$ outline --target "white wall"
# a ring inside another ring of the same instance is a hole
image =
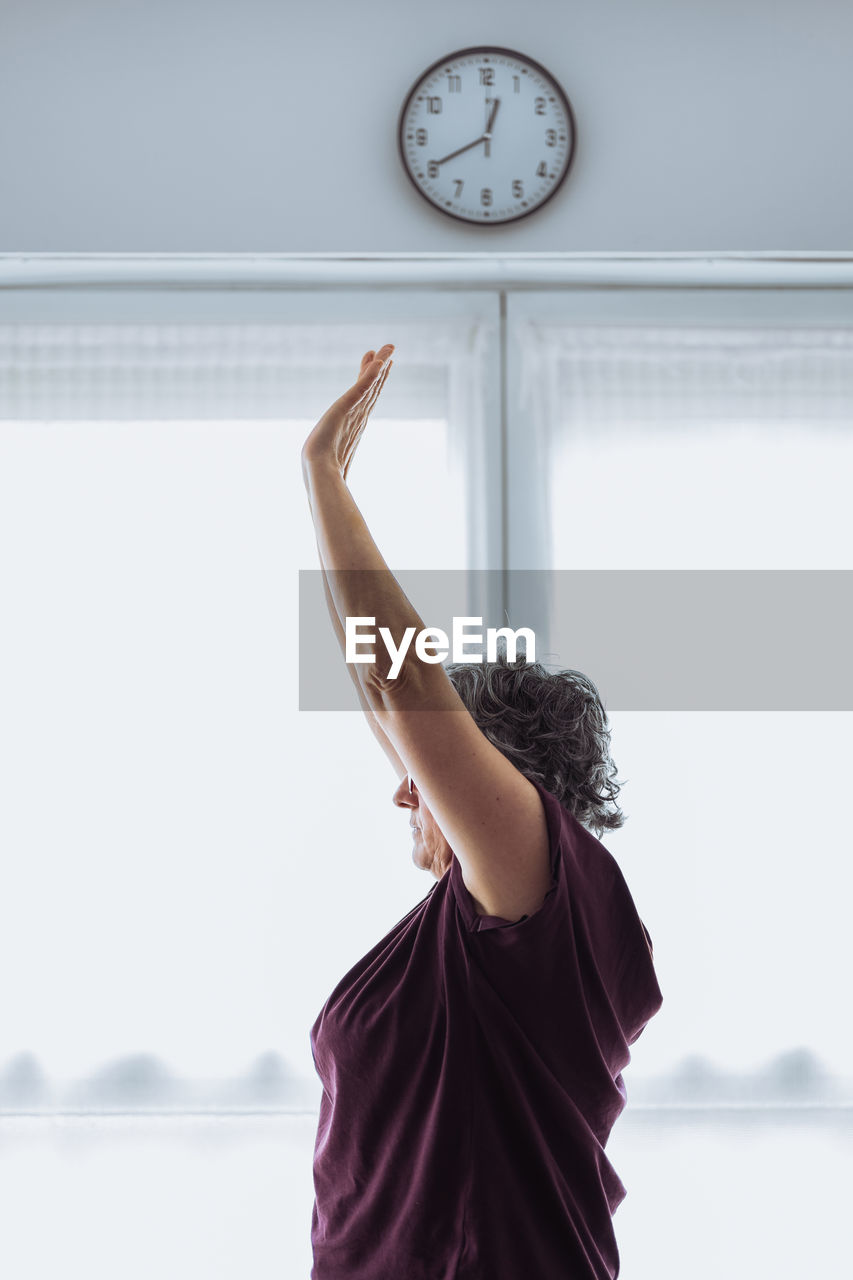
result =
[[[837,250],[849,247],[853,189],[848,137],[853,106],[853,6],[845,0],[511,0],[302,0],[0,0],[0,251],[123,252],[541,251]],[[401,105],[420,72],[446,52],[485,42],[514,48],[543,63],[563,85],[575,109],[579,142],[574,166],[561,191],[541,211],[503,229],[471,227],[442,215],[417,196],[397,155],[396,126]]]

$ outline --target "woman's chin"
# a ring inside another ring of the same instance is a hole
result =
[[[431,868],[431,863],[427,858],[425,852],[419,842],[415,841],[412,853],[412,859],[414,863],[419,869],[428,870]]]

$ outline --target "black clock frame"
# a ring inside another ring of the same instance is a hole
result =
[[[539,62],[525,54],[518,51],[499,46],[472,46],[454,52],[436,60],[421,73],[405,99],[398,118],[397,138],[399,155],[404,172],[421,198],[434,209],[470,227],[503,227],[539,212],[557,193],[563,185],[572,167],[577,149],[577,130],[574,112],[567,95],[552,73]],[[521,60],[537,70],[553,83],[562,100],[570,126],[571,140],[568,159],[562,174],[552,191],[542,201],[523,213],[493,222],[469,219],[444,208],[423,191],[413,176],[406,159],[403,136],[406,115],[417,89],[432,72],[447,62],[472,54],[492,54],[507,55]]]

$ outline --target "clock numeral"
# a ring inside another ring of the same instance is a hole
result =
[[[448,82],[448,92],[461,92],[461,76],[457,74],[448,74],[447,78]]]
[[[435,178],[439,176],[439,166],[437,162],[433,160],[430,160],[427,165],[427,170],[429,178]]]
[[[536,176],[539,177],[543,177],[543,178],[547,176],[547,164],[544,160],[541,161],[536,170]]]
[[[524,193],[522,180],[515,179],[512,183],[512,194],[514,198],[523,198]]]
[[[535,114],[540,115],[544,115],[546,112],[546,100],[542,97],[537,97],[534,99],[535,107]]]
[[[459,179],[455,179],[454,182],[456,189],[454,194],[454,198],[458,199],[461,195],[464,185],[464,181]]]
[[[512,77],[514,84],[514,92],[519,94],[520,90],[520,76],[514,75]]]
[[[480,196],[482,206],[490,206],[493,202],[493,194],[491,188],[486,187],[481,189]]]
[[[481,67],[479,70],[479,81],[480,85],[494,85],[494,68],[487,68]]]
[[[415,137],[417,145],[422,146],[427,145],[428,139],[428,132],[424,127],[416,129]]]
[[[440,96],[429,96],[427,99],[427,114],[440,114],[442,110],[442,100]]]
[[[555,129],[548,129],[546,132],[546,146],[553,147],[556,143],[557,136]]]

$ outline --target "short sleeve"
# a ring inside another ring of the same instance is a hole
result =
[[[514,989],[516,999],[545,1000],[582,1006],[605,1041],[632,1043],[662,1002],[646,932],[618,863],[602,843],[543,787],[536,782],[547,820],[552,884],[538,910],[512,923],[499,917],[478,914],[455,857],[448,873],[462,926],[474,947],[481,965],[503,991]]]

